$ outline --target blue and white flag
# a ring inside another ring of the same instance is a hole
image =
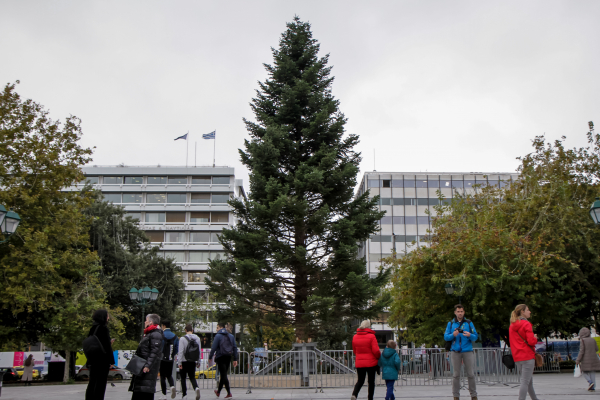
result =
[[[182,139],[187,140],[187,138],[188,134],[186,132],[186,134],[179,137],[173,140],[177,140]]]
[[[203,134],[202,137],[204,139],[215,139],[216,135],[216,130],[212,132],[207,134]]]

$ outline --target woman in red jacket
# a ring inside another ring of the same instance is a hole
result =
[[[538,400],[534,390],[532,378],[535,366],[535,345],[537,342],[537,336],[533,333],[531,324],[527,319],[530,317],[531,313],[526,304],[521,304],[516,306],[515,310],[511,314],[509,333],[509,338],[512,356],[520,371],[520,381],[519,400],[525,400],[528,392],[532,400]]]
[[[370,329],[370,321],[366,320],[361,323],[357,332],[353,338],[352,345],[355,358],[355,364],[357,371],[358,379],[350,400],[355,400],[364,383],[366,375],[368,374],[368,400],[373,400],[375,385],[375,376],[379,359],[381,354],[375,335],[374,331]]]

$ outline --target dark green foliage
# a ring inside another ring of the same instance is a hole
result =
[[[367,194],[352,198],[361,157],[353,149],[358,142],[357,135],[344,135],[345,116],[338,110],[339,102],[331,94],[331,67],[327,66],[328,56],[318,58],[319,44],[312,37],[309,24],[296,17],[281,37],[279,49],[273,49],[274,64],[264,64],[270,78],[261,83],[251,106],[257,122],[245,121],[250,138],[240,152],[242,161],[250,170],[250,193],[248,201],[232,200],[232,205],[239,222],[235,228],[222,231],[221,242],[231,256],[228,261],[212,261],[208,281],[209,289],[224,302],[237,321],[268,324],[263,315],[277,316],[281,324],[295,326],[298,338],[315,337],[327,324],[349,324],[349,319],[370,316],[381,310],[387,299],[378,296],[387,279],[386,272],[372,280],[367,276],[364,260],[357,258],[357,244],[377,230],[377,221],[383,216],[376,208],[377,199],[369,199]],[[329,308],[325,314],[320,306],[325,304]]]
[[[101,261],[102,269],[100,281],[107,294],[107,302],[112,308],[121,307],[134,317],[129,321],[124,321],[127,339],[139,340],[141,328],[141,308],[133,305],[129,297],[129,290],[133,287],[139,288],[144,286],[155,287],[160,291],[158,302],[146,307],[146,313],[156,313],[163,318],[173,318],[176,308],[183,300],[183,285],[181,277],[176,275],[181,269],[171,260],[165,259],[158,254],[158,248],[150,246],[147,238],[144,233],[130,217],[126,217],[123,208],[114,205],[103,201],[99,192],[98,197],[87,212],[94,218],[90,232],[90,240],[92,247],[96,250]]]

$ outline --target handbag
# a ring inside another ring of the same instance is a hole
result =
[[[542,356],[540,354],[536,353],[535,348],[529,345],[525,339],[523,339],[521,335],[517,332],[517,333],[525,343],[526,344],[534,351],[535,357],[535,367],[542,367],[544,363]]]
[[[98,329],[100,325],[97,325],[95,329],[93,334],[85,339],[84,340],[82,345],[84,353],[89,363],[99,360],[106,352],[99,339],[96,335]]]
[[[507,345],[505,341],[505,346],[504,346],[502,358],[502,362],[506,368],[510,370],[514,369],[516,364],[512,355],[513,354],[505,354],[506,345]]]
[[[147,362],[148,361],[134,354],[132,358],[125,368],[126,370],[130,371],[133,375],[138,376],[142,374],[142,371]]]

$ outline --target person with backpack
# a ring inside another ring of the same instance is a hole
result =
[[[189,323],[185,327],[186,335],[179,339],[179,347],[177,361],[180,371],[183,400],[187,399],[187,394],[186,377],[189,379],[196,395],[196,400],[200,400],[200,391],[195,376],[196,367],[199,366],[201,345],[200,338],[193,333],[193,328]]]
[[[111,367],[115,362],[112,346],[114,339],[111,340],[108,326],[109,316],[108,311],[104,309],[99,309],[94,312],[92,316],[93,324],[86,339],[83,344],[84,350],[86,350],[87,364],[90,372],[88,385],[86,391],[85,400],[104,400],[108,376]]]
[[[452,391],[454,400],[459,400],[460,394],[460,381],[461,365],[464,365],[464,369],[468,379],[468,387],[472,400],[477,400],[476,384],[474,375],[475,357],[472,343],[476,341],[478,337],[477,333],[472,322],[465,318],[465,310],[463,305],[459,304],[454,306],[455,318],[448,323],[445,331],[444,338],[451,353],[450,357],[453,369],[453,374]]]
[[[237,367],[238,359],[238,351],[233,334],[229,333],[225,323],[217,323],[217,333],[214,339],[209,356],[209,360],[212,360],[214,354],[220,377],[218,390],[213,390],[218,398],[224,385],[228,393],[224,398],[231,398],[232,396],[227,375],[231,361],[233,360],[233,368]]]
[[[171,324],[169,320],[163,320],[161,327],[163,331],[164,338],[163,345],[163,355],[160,366],[160,378],[161,388],[163,396],[158,400],[166,400],[167,389],[171,392],[171,398],[174,399],[176,395],[176,387],[173,378],[173,366],[175,358],[178,352],[179,338],[170,330]],[[167,388],[166,380],[170,386]]]

